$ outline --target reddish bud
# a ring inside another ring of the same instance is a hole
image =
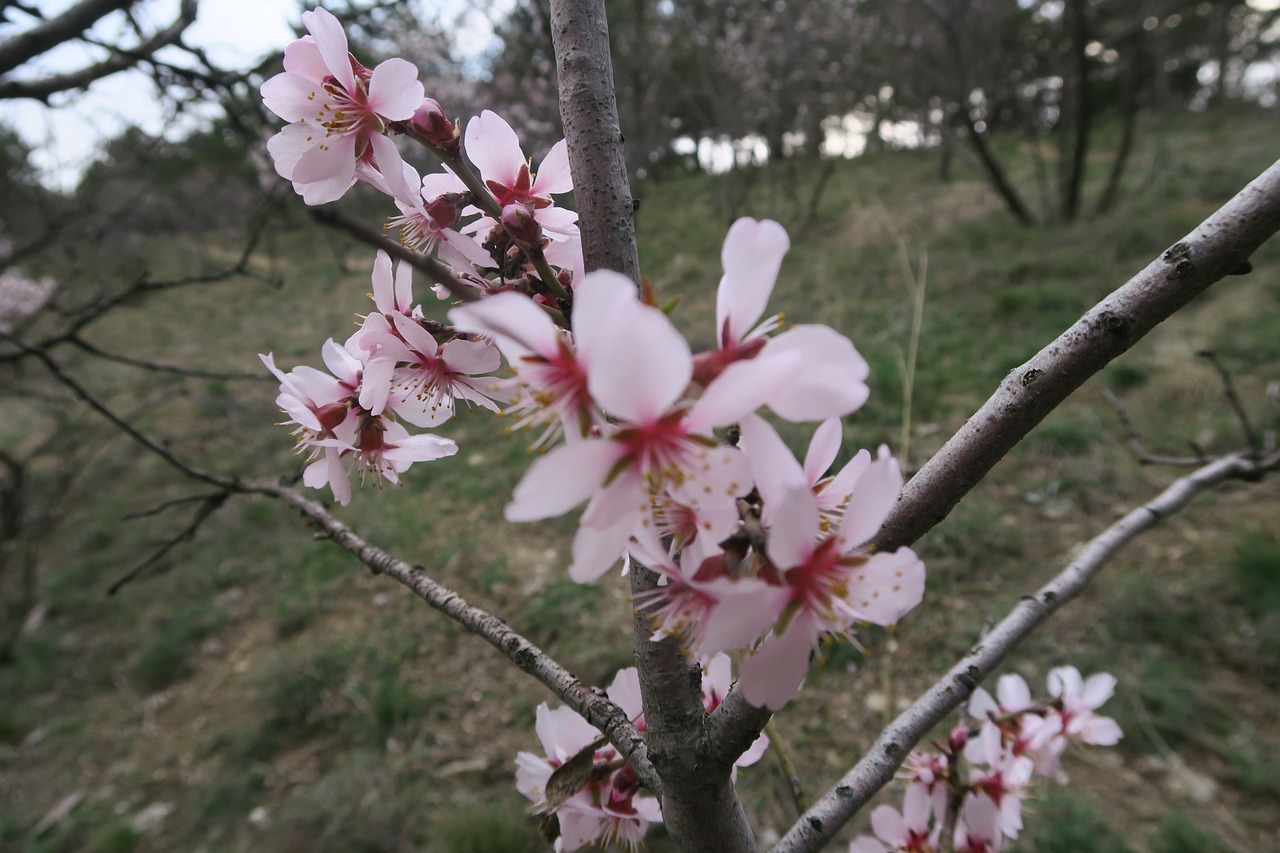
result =
[[[447,149],[456,146],[458,140],[456,129],[436,100],[426,97],[411,118],[410,125],[430,141],[436,145]]]
[[[432,200],[426,204],[426,212],[440,229],[453,228],[460,218],[462,205],[462,194],[456,193],[447,193]]]
[[[951,731],[949,737],[949,748],[953,754],[960,752],[964,747],[968,738],[968,731],[966,726],[962,725],[957,725]]]
[[[525,245],[541,245],[542,231],[541,227],[530,211],[521,204],[510,204],[503,208],[501,218],[502,225],[509,235],[516,241]]]

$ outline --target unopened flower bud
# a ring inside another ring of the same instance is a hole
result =
[[[541,245],[542,231],[541,227],[530,211],[521,204],[510,204],[503,208],[501,218],[502,225],[508,234],[516,241],[525,245]]]
[[[460,218],[462,206],[462,193],[446,193],[432,200],[426,204],[426,211],[436,225],[442,229],[452,228]]]
[[[448,118],[437,101],[426,97],[410,119],[410,125],[435,145],[448,149],[457,145],[457,134],[454,125]]]
[[[949,746],[952,753],[958,753],[963,749],[968,739],[968,731],[966,726],[962,725],[957,725],[951,731],[949,735]]]

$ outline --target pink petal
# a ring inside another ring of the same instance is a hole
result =
[[[925,569],[923,564],[911,549],[903,547],[894,552],[875,554],[863,565],[851,571],[846,601],[855,618],[877,625],[886,626],[894,625],[907,613],[919,604],[923,597],[925,585]]]
[[[530,521],[558,516],[566,512],[592,495],[604,481],[621,451],[613,442],[597,440],[585,440],[571,444],[562,445],[537,460],[526,473],[516,488],[511,502],[507,504],[504,514],[508,521]]]
[[[789,449],[770,424],[758,416],[752,415],[740,420],[741,445],[751,465],[753,478],[763,500],[762,519],[767,528],[775,523],[777,512],[783,505],[788,495],[801,488],[807,488],[801,468]]]
[[[625,712],[630,720],[634,723],[642,714],[641,690],[638,673],[636,667],[628,667],[618,671],[613,681],[606,692],[609,698]]]
[[[301,21],[314,38],[319,52],[328,71],[348,93],[354,92],[356,88],[354,75],[351,65],[347,38],[341,24],[336,17],[321,7],[312,11],[302,12]]]
[[[451,372],[472,375],[485,374],[495,370],[501,365],[501,357],[497,348],[485,342],[455,339],[446,343],[441,349],[440,356]]]
[[[1084,682],[1082,690],[1082,700],[1084,705],[1092,710],[1098,708],[1111,698],[1114,693],[1117,682],[1116,678],[1108,673],[1095,673],[1087,678]]]
[[[727,578],[697,585],[699,590],[714,597],[718,603],[705,618],[693,653],[701,657],[748,646],[777,622],[790,597],[789,590],[752,579],[731,580]]]
[[[386,407],[391,388],[391,378],[395,368],[395,361],[388,359],[374,361],[366,366],[363,373],[359,399],[360,405],[375,416],[381,415]]]
[[[330,137],[326,146],[317,145],[304,153],[295,166],[291,179],[307,204],[312,206],[335,201],[343,196],[355,181],[355,136]]]
[[[318,112],[317,99],[321,91],[319,84],[301,75],[286,72],[274,76],[262,85],[261,90],[264,105],[282,119],[288,122],[296,122],[314,118]]]
[[[397,313],[390,316],[396,330],[413,350],[423,356],[430,357],[437,356],[438,347],[434,337],[415,321],[406,315]]]
[[[585,312],[587,322],[612,332],[596,339],[590,348],[590,360],[587,365],[589,393],[605,411],[633,424],[651,424],[668,411],[684,392],[692,376],[692,357],[688,344],[663,313],[633,300],[623,311],[607,318]],[[575,328],[579,328],[579,310],[574,310]]]
[[[326,366],[338,378],[347,382],[354,382],[363,366],[359,359],[344,347],[340,346],[330,337],[322,347],[322,357]]]
[[[779,569],[786,570],[803,564],[812,556],[820,526],[819,508],[815,499],[807,486],[800,484],[786,491],[773,514],[773,524],[769,531],[767,549],[770,560]]]
[[[1086,743],[1095,745],[1108,746],[1118,743],[1123,737],[1123,731],[1114,719],[1103,717],[1094,717],[1083,727],[1081,739]]]
[[[1083,687],[1081,675],[1075,667],[1066,666],[1052,669],[1047,678],[1049,690],[1054,697],[1074,697],[1080,695]]]
[[[593,497],[582,517],[572,545],[572,561],[568,573],[571,579],[581,584],[596,580],[618,562],[633,532],[642,519],[647,504],[646,495],[639,477],[635,472],[627,471]]]
[[[865,543],[875,534],[893,507],[902,488],[903,480],[897,460],[890,458],[873,461],[855,485],[844,514],[839,533],[843,550]]]
[[[744,218],[736,221],[729,230],[722,249],[723,276],[720,282],[717,297],[717,336],[724,335],[727,321],[727,338],[720,341],[723,347],[740,341],[761,317],[775,283],[778,271],[790,244],[785,230],[776,222]]]
[[[539,166],[531,191],[534,195],[544,196],[572,191],[572,183],[566,141],[562,140],[555,144]]]
[[[1016,674],[1005,674],[1000,677],[997,684],[997,694],[1000,706],[1006,711],[1011,712],[1022,710],[1030,706],[1032,701],[1029,687],[1024,679]]]
[[[519,168],[527,164],[517,136],[508,123],[494,112],[485,109],[480,116],[474,117],[467,124],[465,132],[465,146],[467,155],[484,178],[506,186],[514,185]]]
[[[299,160],[315,146],[315,132],[324,132],[309,124],[290,124],[268,139],[267,148],[272,158],[275,169],[281,177],[292,180]]]
[[[370,79],[368,100],[369,108],[378,115],[393,121],[400,121],[410,119],[425,97],[423,84],[418,80],[418,70],[412,63],[400,58],[390,58],[375,66]]]
[[[888,844],[899,846],[908,838],[908,826],[902,815],[893,807],[886,805],[880,805],[872,812],[871,819],[873,830],[878,838]]]
[[[285,48],[283,62],[284,71],[298,75],[315,83],[321,83],[330,74],[313,36],[307,35],[292,42]]]
[[[371,277],[371,281],[375,304],[379,311],[385,314],[391,314],[397,310],[391,260],[389,255],[384,251],[380,249],[376,255]]]
[[[525,296],[511,292],[496,294],[478,302],[452,309],[448,314],[451,323],[459,330],[488,336],[493,338],[509,362],[516,368],[525,356],[532,354],[553,356],[558,352],[560,337],[556,327],[547,315]]]
[[[434,435],[420,434],[397,440],[395,447],[384,451],[384,457],[394,463],[398,472],[407,469],[413,462],[433,461],[456,454],[458,447],[454,441]]]
[[[808,482],[811,486],[817,483],[823,476],[833,463],[842,443],[842,428],[839,418],[829,418],[821,424],[812,437],[804,462],[804,472]]]
[[[832,417],[849,415],[865,402],[870,393],[865,381],[869,371],[868,365],[847,338],[826,326],[800,325],[770,340],[755,360],[766,360],[786,354],[798,353],[805,368],[769,398],[768,404],[776,414],[789,421],[817,421]]]
[[[408,170],[396,145],[390,138],[380,133],[368,134],[368,140],[372,149],[374,163],[392,197],[403,202],[415,203],[417,190],[416,183],[410,184],[410,175],[416,177],[416,173]]]
[[[771,634],[765,639],[756,653],[741,665],[739,683],[743,696],[751,705],[778,711],[797,693],[807,673],[810,653],[818,641],[819,631],[814,616],[808,611],[800,611],[793,617],[782,635]]]
[[[703,429],[726,425],[740,420],[769,401],[806,368],[798,355],[786,354],[770,359],[753,359],[731,363],[708,385],[688,416],[692,428]]]

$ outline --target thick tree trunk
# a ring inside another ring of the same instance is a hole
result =
[[[587,270],[614,269],[639,282],[632,202],[615,101],[604,0],[552,0],[553,43],[557,57],[561,110],[578,208]],[[649,755],[660,777],[663,814],[669,833],[682,850],[727,853],[756,853],[754,839],[730,781],[731,760],[716,760],[707,731],[707,716],[702,704],[700,669],[687,660],[675,641],[650,642],[651,626],[645,614],[635,615],[636,662],[641,684]],[[633,594],[655,586],[656,575],[639,565],[632,568]]]

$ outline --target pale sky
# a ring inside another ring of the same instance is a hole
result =
[[[114,136],[132,123],[153,134],[165,129],[167,116],[154,97],[154,87],[141,72],[124,72],[95,82],[86,93],[56,96],[53,110],[31,100],[0,101],[0,122],[15,127],[22,137],[38,149],[34,156],[48,183],[70,188],[93,160],[98,142]],[[250,67],[269,52],[280,50],[292,39],[301,9],[314,7],[314,1],[301,6],[298,0],[199,0],[197,22],[186,32],[187,43],[204,48],[213,61],[230,68]],[[40,72],[72,70],[104,57],[103,51],[83,45],[64,45],[19,70],[19,77],[38,76]],[[179,0],[146,0],[135,7],[137,16],[157,30],[176,18]],[[463,54],[480,52],[488,43],[492,35],[481,15],[473,15],[460,39]],[[106,17],[90,33],[106,42],[125,27],[119,14]],[[435,6],[451,13],[476,8],[474,0],[435,0]],[[49,17],[72,5],[75,0],[37,0],[35,4]],[[0,25],[0,41],[24,26]],[[25,24],[25,16],[15,12],[15,20]],[[506,2],[482,4],[489,7],[506,6]]]

